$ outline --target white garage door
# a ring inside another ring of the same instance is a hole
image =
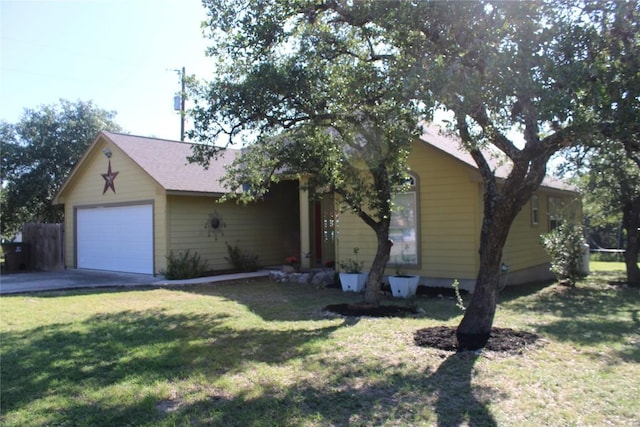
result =
[[[77,209],[77,263],[79,268],[153,274],[153,217],[152,204],[142,205]]]

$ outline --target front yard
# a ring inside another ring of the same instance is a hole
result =
[[[361,296],[319,287],[258,281],[170,288],[62,292],[2,297],[0,311],[2,409],[0,423],[9,426],[103,426],[126,425],[144,426],[203,425],[244,426],[472,425],[476,426],[583,425],[638,425],[640,410],[640,291],[608,285],[623,273],[597,272],[575,289],[540,285],[504,290],[494,325],[541,334],[543,341],[517,355],[453,353],[415,346],[414,333],[423,327],[458,324],[462,313],[453,299],[419,297],[413,302],[425,312],[414,318],[342,318],[322,312],[325,305],[358,301]],[[384,303],[406,304],[389,298]]]

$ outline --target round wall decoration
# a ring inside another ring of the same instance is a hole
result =
[[[224,235],[223,230],[226,226],[221,215],[217,210],[209,214],[204,227],[208,233],[208,237],[214,236],[217,241],[218,234]]]

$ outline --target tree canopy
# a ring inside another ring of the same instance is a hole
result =
[[[574,147],[569,157],[570,161],[582,177],[587,212],[594,207],[600,208],[600,214],[621,216],[626,236],[625,260],[628,284],[640,287],[640,270],[637,263],[640,248],[640,137],[640,4],[637,0],[629,1],[586,1],[581,10],[582,15],[589,24],[578,29],[593,42],[589,57],[587,83],[581,93],[581,102],[592,107],[588,111],[596,125],[594,133],[588,138],[583,139],[580,147]]]
[[[0,123],[0,136],[2,143],[2,157],[0,173],[2,181],[1,213],[2,219],[2,229],[1,234],[3,238],[12,238],[24,222],[62,222],[63,214],[61,207],[52,205],[53,198],[76,162],[100,130],[117,130],[121,128],[113,121],[115,113],[100,109],[91,102],[61,100],[59,105],[48,105],[33,109],[26,109],[20,121],[15,124],[4,122]]]
[[[402,46],[404,55],[413,55],[422,61],[420,80],[427,82],[425,89],[427,94],[453,113],[454,118],[450,127],[459,137],[476,162],[483,179],[483,221],[480,239],[480,264],[474,292],[457,333],[459,349],[474,349],[483,347],[489,336],[496,308],[502,252],[513,221],[543,180],[549,158],[563,147],[578,143],[583,138],[593,133],[591,117],[592,106],[585,103],[582,93],[588,83],[588,57],[594,53],[591,27],[585,24],[578,10],[569,6],[560,7],[554,2],[398,2],[406,10],[398,10],[402,15],[388,21],[396,23],[404,16],[408,16],[396,44]],[[483,149],[487,144],[500,150],[508,160],[512,170],[504,180],[498,180]],[[510,135],[515,128],[523,138],[519,142]],[[411,44],[403,44],[403,40],[412,40]]]
[[[384,32],[374,27],[357,27],[341,20],[339,15],[328,10],[300,9],[297,3],[255,1],[237,2],[209,1],[210,18],[209,27],[213,33],[211,53],[222,58],[213,81],[201,88],[196,103],[194,137],[206,142],[225,134],[230,142],[253,134],[257,137],[232,167],[226,181],[231,190],[249,187],[247,191],[234,195],[246,201],[258,198],[267,192],[270,184],[283,176],[300,178],[304,188],[319,193],[330,191],[336,193],[346,209],[353,211],[377,234],[378,252],[370,270],[366,299],[369,304],[378,304],[380,284],[389,256],[389,226],[392,209],[392,196],[404,186],[408,177],[406,160],[412,140],[418,135],[419,106],[405,77],[412,67],[386,39]],[[210,145],[195,145],[193,160],[206,164],[217,149]]]
[[[480,265],[473,297],[458,330],[458,346],[462,349],[480,349],[488,340],[496,307],[502,253],[512,222],[545,177],[547,160],[562,147],[579,144],[597,132],[613,131],[612,122],[621,117],[624,101],[637,92],[625,92],[633,78],[626,79],[610,98],[603,95],[611,66],[621,69],[615,75],[633,75],[633,67],[626,64],[634,50],[616,45],[617,38],[604,39],[611,26],[602,24],[599,13],[610,14],[607,23],[620,21],[615,17],[628,12],[627,8],[616,8],[615,2],[589,1],[581,3],[549,1],[515,2],[409,2],[401,0],[351,2],[298,0],[246,0],[238,2],[206,0],[210,18],[206,25],[212,36],[211,54],[220,58],[215,80],[198,94],[203,103],[195,110],[196,134],[203,140],[225,133],[232,137],[248,130],[258,132],[258,144],[299,144],[295,151],[321,155],[309,164],[340,171],[324,162],[345,160],[339,156],[360,146],[383,167],[404,173],[407,142],[396,142],[396,137],[411,137],[411,117],[429,120],[438,107],[453,112],[449,130],[457,135],[475,160],[483,179],[484,202],[480,249]],[[361,183],[376,182],[375,173],[367,179],[351,181],[359,195],[351,207],[366,221],[361,203],[372,196],[371,207],[381,206],[382,224],[388,212],[384,200],[390,192],[373,193],[360,188]],[[506,179],[497,179],[484,150],[488,145],[502,152],[512,168]],[[402,146],[402,158],[381,157],[369,137]],[[380,175],[393,194],[402,174]],[[213,151],[200,148],[193,158],[205,163]],[[618,30],[636,32],[627,17]],[[379,264],[389,259],[377,256],[371,269],[385,268]],[[272,152],[271,161],[287,159]],[[637,10],[637,2],[624,2],[631,8]],[[601,114],[605,102],[611,114]],[[326,155],[336,145],[336,156]],[[285,165],[271,164],[272,171]],[[386,249],[378,234],[379,248]],[[602,47],[607,46],[608,56],[603,56]],[[272,138],[285,129],[287,134]],[[345,147],[337,143],[351,140]],[[515,130],[522,138],[512,137]]]

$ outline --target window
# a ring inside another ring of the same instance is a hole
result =
[[[417,266],[419,262],[418,203],[418,194],[415,176],[410,178],[410,187],[407,192],[396,194],[393,199],[394,211],[392,214],[390,226],[390,238],[394,243],[390,252],[390,263],[396,265]]]
[[[565,208],[563,200],[559,198],[553,197],[549,197],[548,202],[548,230],[551,231],[558,227],[561,223],[563,218],[563,213]]]
[[[534,194],[531,198],[531,221],[532,225],[538,225],[539,223],[539,201],[538,196]]]

